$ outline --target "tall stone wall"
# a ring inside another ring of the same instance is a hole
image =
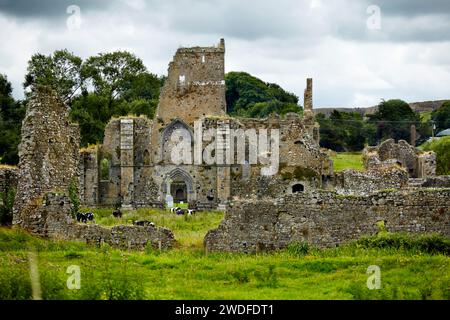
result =
[[[205,247],[210,251],[225,251],[250,252],[280,249],[286,247],[289,243],[302,241],[323,247],[335,246],[346,241],[359,238],[360,236],[374,234],[378,231],[377,222],[384,221],[387,230],[393,232],[438,232],[450,238],[450,189],[424,189],[409,191],[381,192],[367,196],[340,196],[333,192],[322,191],[311,194],[295,194],[276,199],[263,199],[259,201],[236,201],[226,214],[225,218],[217,229],[209,231],[205,238]]]
[[[71,183],[79,184],[79,130],[78,125],[69,122],[68,114],[69,110],[57,96],[56,92],[47,87],[39,86],[33,90],[22,125],[22,138],[19,147],[19,172],[17,193],[15,198],[13,223],[18,224],[32,232],[38,233],[45,223],[45,218],[32,214],[23,214],[29,206],[33,205],[42,198],[45,193],[55,190],[67,192]]]

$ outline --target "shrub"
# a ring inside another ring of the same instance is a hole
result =
[[[450,239],[444,236],[437,234],[430,234],[414,235],[402,233],[381,233],[377,236],[363,237],[355,242],[356,244],[361,246],[364,248],[388,248],[410,250],[433,254],[439,254],[450,255]]]
[[[0,206],[0,224],[5,225],[11,224],[13,219],[13,207],[16,193],[16,189],[12,188],[8,188],[3,192],[0,193],[0,199],[1,203]]]
[[[80,206],[79,192],[77,183],[76,182],[73,178],[69,186],[69,197],[72,203],[72,210],[71,214],[74,219],[76,215],[79,210]]]
[[[294,243],[290,243],[287,247],[287,252],[295,256],[303,256],[309,253],[311,248],[310,249],[310,245],[306,242],[292,242]]]
[[[434,151],[436,154],[436,163],[437,161],[436,170],[437,175],[450,175],[450,137],[443,137],[429,142],[427,142],[421,146],[424,151]]]

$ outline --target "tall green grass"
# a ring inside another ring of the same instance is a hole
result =
[[[48,240],[33,237],[20,230],[2,228],[0,232],[0,299],[30,299],[31,293],[27,253],[32,249],[36,251],[44,299],[264,299],[450,299],[450,259],[447,253],[449,239],[437,235],[419,236],[382,234],[376,237],[369,237],[330,249],[321,249],[302,243],[292,244],[285,250],[269,253],[250,254],[226,253],[207,253],[202,248],[185,246],[166,251],[148,250],[143,252],[115,250],[106,245],[100,248],[79,242]],[[71,265],[78,265],[81,269],[81,290],[70,290],[66,288],[67,268]],[[366,271],[369,265],[378,265],[381,271],[381,290],[369,290],[366,285],[368,275]]]

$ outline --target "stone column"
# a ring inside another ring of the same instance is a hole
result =
[[[303,117],[305,122],[313,124],[314,120],[313,105],[312,94],[313,96],[312,87],[312,78],[307,78],[307,86],[304,92],[304,113]]]
[[[133,119],[121,119],[120,126],[120,147],[121,151],[120,155],[121,165],[121,184],[120,188],[122,197],[122,209],[132,209],[133,205],[134,181],[134,133]]]

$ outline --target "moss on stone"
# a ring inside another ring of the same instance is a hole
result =
[[[317,177],[318,175],[315,171],[309,168],[301,167],[299,166],[294,169],[293,177],[294,177],[298,180],[310,180]]]

